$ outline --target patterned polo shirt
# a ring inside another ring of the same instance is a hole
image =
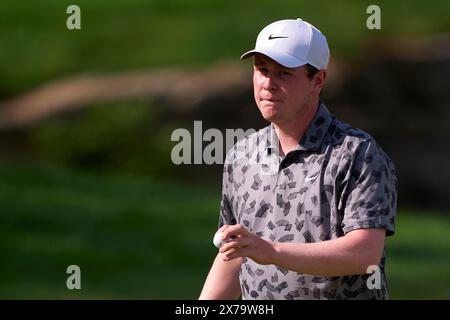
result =
[[[297,147],[283,157],[279,156],[277,135],[272,125],[242,139],[228,151],[224,166],[222,195],[219,225],[239,223],[263,239],[278,242],[310,243],[339,238],[352,230],[363,228],[385,228],[387,237],[394,234],[397,196],[397,181],[393,163],[370,135],[339,120],[327,110],[326,106],[321,102],[315,115]],[[327,277],[299,273],[281,268],[275,265],[260,265],[248,258],[244,258],[239,274],[243,299],[388,299],[388,293],[385,274],[385,249],[379,267],[381,271],[381,289],[369,289],[366,282],[370,274]]]

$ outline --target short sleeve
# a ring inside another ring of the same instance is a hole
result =
[[[395,233],[395,222],[397,199],[397,181],[394,164],[391,160],[383,151],[375,141],[371,139],[361,143],[357,149],[350,169],[351,173],[346,188],[346,201],[344,211],[344,216],[342,222],[342,228],[345,234],[354,229],[369,228],[385,228],[387,237]]]
[[[219,222],[218,226],[219,228],[226,224],[231,225],[236,224],[236,220],[233,214],[231,202],[229,195],[229,191],[231,191],[232,181],[233,166],[232,162],[226,161],[225,162],[223,169],[222,193],[220,207]]]

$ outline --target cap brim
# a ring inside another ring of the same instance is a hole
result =
[[[299,59],[287,54],[276,52],[270,49],[257,49],[259,50],[254,49],[247,52],[243,54],[240,58],[242,59],[246,59],[253,56],[257,53],[263,54],[281,65],[288,68],[294,68],[302,66],[306,64],[307,64],[307,62]]]

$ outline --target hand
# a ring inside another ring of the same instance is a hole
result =
[[[240,257],[247,257],[259,264],[265,265],[268,264],[273,264],[274,258],[276,253],[273,242],[267,241],[250,232],[240,224],[234,225],[225,225],[219,229],[223,234],[222,239],[226,241],[221,247],[219,251],[225,255],[223,261],[228,261]]]

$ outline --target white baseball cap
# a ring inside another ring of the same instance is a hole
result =
[[[299,18],[293,19],[280,20],[272,23],[265,27],[259,34],[257,38],[255,48],[243,54],[240,59],[245,59],[250,57],[257,53],[263,54],[280,64],[286,67],[291,68],[299,67],[306,64],[310,64],[320,70],[326,69],[329,61],[329,49],[326,38],[317,28]]]

